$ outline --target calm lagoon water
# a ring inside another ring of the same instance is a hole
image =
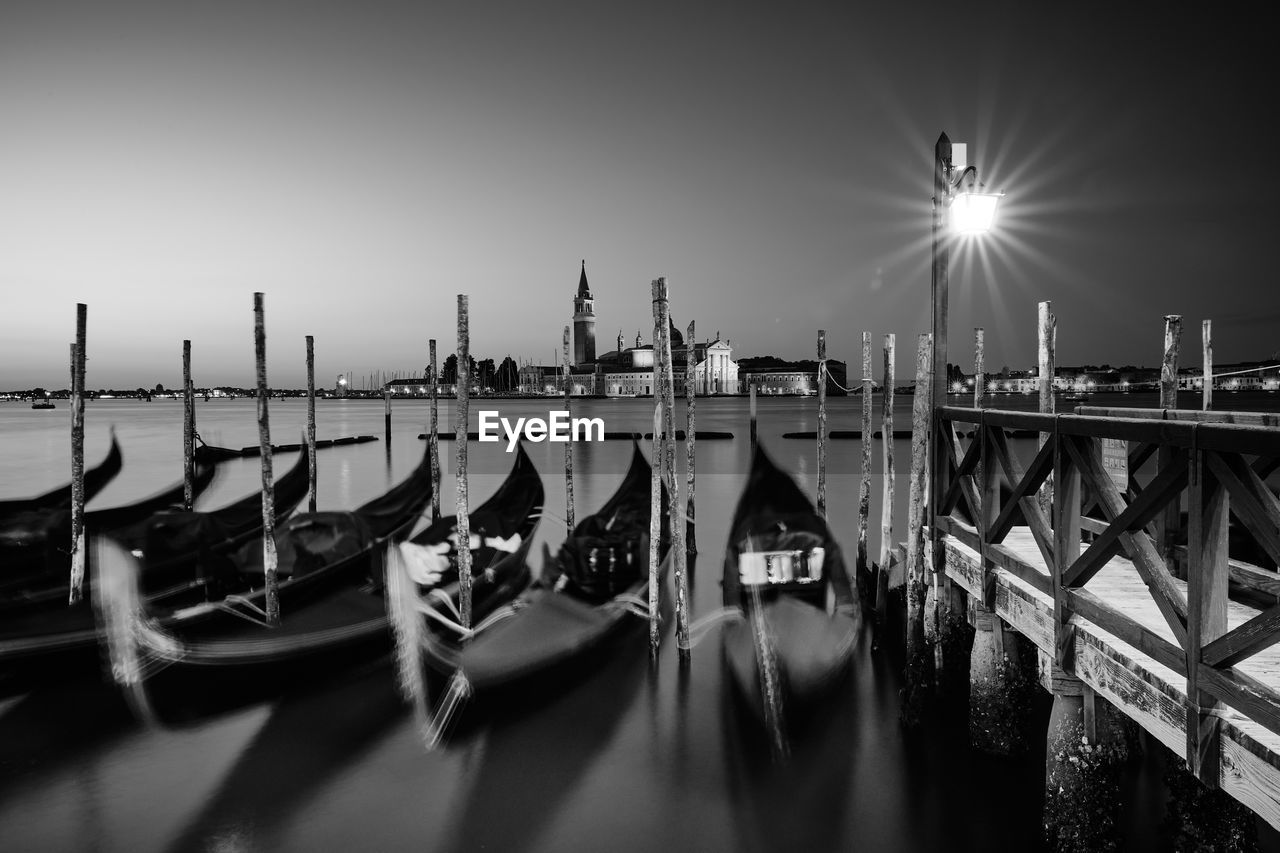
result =
[[[722,680],[718,636],[713,629],[682,670],[669,632],[657,668],[650,668],[641,632],[619,647],[612,663],[539,705],[497,708],[489,725],[462,730],[441,749],[425,753],[384,659],[356,671],[339,671],[312,689],[173,729],[148,729],[132,721],[111,689],[88,680],[0,700],[0,848],[7,850],[528,850],[1030,850],[1039,847],[1043,768],[1042,741],[1021,759],[994,759],[969,753],[962,729],[907,734],[898,725],[900,660],[863,642],[850,681],[822,715],[795,734],[790,764],[771,766],[766,745],[737,712]],[[735,432],[735,440],[698,443],[697,542],[692,601],[694,619],[720,607],[719,571],[730,520],[748,463],[746,399],[698,400],[698,429]],[[104,456],[113,427],[124,450],[124,470],[90,506],[107,507],[153,493],[180,477],[182,405],[177,401],[94,401],[87,406],[86,457],[91,466]],[[319,451],[319,507],[349,509],[401,479],[422,457],[427,404],[396,402],[393,440]],[[69,479],[69,408],[32,412],[25,403],[0,403],[0,490],[6,498],[37,493]],[[760,399],[760,438],[811,494],[816,486],[814,443],[780,438],[783,432],[816,429],[816,399]],[[1130,770],[1124,782],[1126,850],[1165,849],[1160,763],[1151,756]],[[829,447],[828,511],[847,554],[855,552],[860,448],[858,441],[831,441]],[[575,491],[579,518],[599,506],[616,487],[631,450],[626,441],[576,446]],[[198,429],[208,443],[236,448],[258,442],[252,400],[198,402]],[[383,433],[381,401],[319,401],[318,437]],[[549,511],[537,535],[554,546],[564,536],[563,444],[526,445],[544,477]],[[653,405],[649,400],[575,400],[575,414],[604,418],[608,430],[651,430]],[[510,466],[502,444],[470,445],[472,505],[492,492]],[[230,462],[200,504],[212,508],[256,489],[258,460]],[[305,422],[305,401],[270,401],[273,441],[296,442]],[[493,408],[508,417],[544,415],[558,400],[480,401],[471,408]],[[895,539],[902,540],[909,441],[894,442],[898,479]],[[860,400],[830,400],[831,429],[859,428]],[[879,550],[881,464],[876,443],[870,550]],[[911,397],[899,397],[897,428],[909,428]],[[445,509],[453,506],[454,482],[447,471],[442,490]],[[1002,398],[1001,404],[1032,408],[1035,398]],[[446,442],[441,459],[453,460],[453,442]],[[295,457],[282,455],[277,472]]]

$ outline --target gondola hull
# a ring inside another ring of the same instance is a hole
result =
[[[722,633],[722,647],[727,679],[749,712],[768,727],[779,727],[785,719],[808,716],[847,676],[862,631],[857,592],[850,582],[840,548],[829,527],[794,481],[757,447],[747,484],[735,513],[725,559],[723,586],[726,607],[741,612],[743,619],[727,626]]]

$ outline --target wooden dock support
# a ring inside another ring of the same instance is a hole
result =
[[[277,572],[278,557],[274,535],[274,482],[268,408],[269,392],[266,367],[266,343],[264,313],[264,293],[254,292],[254,308],[255,324],[254,329],[258,419],[262,490],[263,548],[264,579],[266,594],[266,620],[269,626],[278,626],[281,620]]]
[[[860,440],[861,464],[859,487],[857,554],[855,564],[856,588],[861,589],[869,576],[870,566],[868,551],[869,523],[871,489],[873,436],[872,421],[873,389],[872,337],[870,332],[863,332],[862,339],[861,434]],[[890,432],[888,440],[893,441]]]
[[[817,340],[817,386],[818,409],[817,418],[817,485],[816,508],[819,515],[826,518],[826,446],[827,436],[826,389],[826,341],[825,330],[819,330]]]
[[[695,358],[689,356],[686,360],[686,480],[687,493],[686,501],[687,536],[686,553],[693,556],[697,553],[694,497],[695,493],[695,442],[696,438],[695,417],[695,399],[696,393],[695,370]],[[695,339],[695,321],[690,321],[685,339],[692,343]]]
[[[884,334],[882,397],[882,437],[881,442],[883,474],[881,525],[881,536],[877,576],[876,607],[877,621],[882,627],[887,616],[891,556],[893,545],[895,486],[894,402],[895,383],[896,336],[892,333]]]
[[[469,332],[469,317],[468,296],[459,294],[457,298],[457,397],[458,411],[456,421],[456,519],[460,622],[464,628],[471,629],[472,587],[467,465],[470,377]]]
[[[317,511],[317,476],[316,443],[315,379],[314,364],[314,337],[308,334],[305,338],[307,379],[307,423],[306,438],[308,458],[308,511],[313,513]]]
[[[71,432],[72,481],[70,563],[69,604],[75,604],[83,598],[86,566],[84,471],[84,408],[87,319],[87,304],[76,303],[76,342],[72,345]]]
[[[918,339],[916,359],[916,380],[913,404],[907,550],[907,565],[906,686],[907,696],[903,711],[904,721],[911,725],[918,722],[927,680],[926,663],[925,609],[927,592],[928,570],[924,546],[925,542],[928,452],[930,426],[932,337],[931,333],[921,333]]]
[[[428,435],[432,491],[431,504],[432,524],[441,518],[440,502],[441,474],[439,455],[438,418],[438,372],[436,339],[429,339],[429,366],[428,377],[430,385],[430,419]]]
[[[183,503],[184,510],[189,511],[193,510],[194,496],[195,418],[194,405],[194,392],[191,375],[191,340],[183,340],[183,379],[184,419],[183,442],[183,480],[184,484]]]
[[[566,535],[572,535],[575,528],[575,521],[572,441],[567,441],[565,447],[566,521]],[[571,397],[570,326],[565,325],[563,335],[563,354],[564,402],[565,410],[571,422]]]

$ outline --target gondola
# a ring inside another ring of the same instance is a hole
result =
[[[20,551],[27,547],[26,542],[31,530],[39,528],[48,520],[44,518],[46,513],[69,510],[72,496],[72,484],[68,484],[33,498],[0,500],[0,567],[11,565],[13,560],[20,558]],[[86,503],[99,493],[122,469],[122,453],[113,432],[109,451],[102,463],[84,473],[84,499]]]
[[[3,553],[3,566],[0,570],[0,613],[7,602],[17,599],[30,603],[51,594],[66,600],[70,566],[71,514],[69,506],[35,513],[30,523],[16,527]],[[86,532],[124,537],[137,536],[152,516],[179,505],[184,498],[185,486],[181,481],[154,495],[129,504],[86,512],[84,520]],[[192,482],[193,499],[204,492],[213,481],[217,466],[196,466]]]
[[[425,718],[420,681],[423,665],[450,679],[426,734],[429,744],[439,739],[459,703],[472,695],[511,690],[537,693],[536,685],[548,685],[548,677],[581,672],[600,662],[600,653],[630,623],[640,624],[632,614],[647,607],[650,506],[650,465],[635,444],[631,465],[619,489],[599,511],[580,522],[555,556],[545,551],[541,578],[509,604],[480,617],[471,632],[460,632],[438,620],[424,619],[412,604],[393,617],[399,653],[399,675],[405,692],[419,700],[418,713]],[[668,518],[662,516],[660,557],[665,575],[669,536]]]
[[[723,653],[728,679],[746,708],[762,722],[776,743],[785,743],[785,720],[804,716],[846,676],[861,629],[856,590],[851,585],[839,547],[829,527],[794,481],[757,445],[745,490],[736,509],[726,550],[722,591],[726,608],[742,612],[745,618],[726,626],[723,635]]]
[[[158,602],[173,599],[169,607],[183,606],[193,600],[203,600],[206,588],[219,583],[232,583],[237,590],[247,589],[251,580],[214,571],[229,551],[248,537],[262,535],[261,492],[254,493],[226,507],[209,512],[152,511],[182,496],[180,486],[125,508],[114,508],[87,514],[86,527],[95,538],[109,536],[143,560],[142,595]],[[88,600],[68,606],[69,566],[51,572],[43,571],[21,577],[10,576],[0,587],[0,680],[21,686],[36,678],[92,669],[97,663],[94,615]],[[276,519],[281,522],[307,493],[307,457],[304,452],[295,466],[275,483]],[[214,469],[200,465],[195,482],[197,493],[211,482]],[[95,549],[88,549],[88,582],[93,586]],[[131,524],[119,525],[145,512],[152,513]]]
[[[425,459],[412,475],[390,492],[350,513],[317,513],[295,516],[276,532],[281,624],[271,629],[263,621],[264,598],[262,589],[162,614],[145,615],[136,596],[136,571],[124,549],[102,544],[111,555],[102,563],[104,573],[98,607],[115,677],[138,712],[151,713],[159,696],[166,717],[197,714],[273,692],[387,650],[390,642],[382,582],[382,554],[406,539],[430,502],[430,469]],[[542,488],[532,464],[523,454],[500,492],[504,519],[518,513],[529,534],[541,515]],[[238,572],[261,575],[261,539],[246,544],[234,554]],[[432,526],[413,541],[433,545]]]

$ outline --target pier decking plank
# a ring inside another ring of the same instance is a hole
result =
[[[1186,753],[1186,678],[1137,648],[1078,615],[1073,615],[1075,675],[1180,756]],[[1220,786],[1229,794],[1249,807],[1274,827],[1280,830],[1280,736],[1236,711],[1222,707]],[[1114,557],[1082,588],[1170,643],[1177,641],[1136,568],[1125,557]],[[996,613],[1040,648],[1042,663],[1054,655],[1053,599],[1002,566],[996,572]],[[979,554],[949,532],[943,536],[946,574],[972,595],[982,597],[982,574]],[[1014,527],[1002,543],[1000,563],[1013,559],[1021,564],[1023,576],[1034,573],[1049,581],[1049,571],[1028,527]],[[1237,671],[1280,690],[1280,647],[1271,647],[1237,665]],[[1228,606],[1228,628],[1234,629],[1261,611],[1234,600]],[[972,541],[971,529],[960,524],[959,537]],[[1186,595],[1186,583],[1174,580],[1182,594]]]

